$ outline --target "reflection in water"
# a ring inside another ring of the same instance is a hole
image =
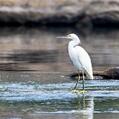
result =
[[[56,36],[59,36],[73,32],[74,32],[79,35],[83,46],[90,54],[92,58],[94,68],[102,68],[112,66],[116,66],[118,65],[119,55],[119,49],[118,51],[119,43],[118,37],[119,32],[118,30],[106,31],[89,30],[81,31],[75,29],[63,28],[55,29],[57,28],[51,28],[47,29],[43,28],[40,29],[36,28],[26,28],[20,27],[22,28],[4,28],[0,29],[0,69],[7,70],[31,70],[50,71],[48,70],[55,71],[72,71],[73,67],[70,63],[67,53],[67,47],[68,41],[66,40],[56,39]],[[10,63],[9,67],[6,66],[7,63]],[[4,67],[3,65],[4,62]]]
[[[44,116],[48,115],[47,116],[49,115],[49,118],[51,118],[51,114],[55,119],[58,116],[62,117],[64,119],[64,117],[68,117],[72,118],[74,115],[76,119],[78,119],[80,116],[80,119],[93,119],[94,107],[93,101],[93,97],[82,95],[84,94],[76,94],[72,92],[72,91],[68,89],[71,84],[60,84],[60,89],[58,86],[59,84],[53,84],[37,85],[33,83],[10,83],[12,84],[5,82],[7,83],[1,83],[0,86],[0,92],[1,90],[0,97],[0,108],[1,118],[3,114],[5,118],[9,117],[14,118],[20,118],[23,116],[27,118],[31,118],[33,117],[35,119],[38,117],[39,118],[47,118]],[[66,89],[64,88],[67,87]]]
[[[34,119],[41,118],[45,118],[46,114],[47,115],[47,119],[49,119],[53,116],[54,118],[61,117],[64,119],[67,117],[70,119],[71,118],[75,117],[75,119],[78,119],[80,116],[80,119],[93,119],[93,111],[91,106],[90,108],[91,99],[90,101],[86,101],[87,105],[86,104],[85,107],[86,108],[80,107],[85,105],[83,104],[82,105],[82,100],[80,100],[80,104],[76,102],[75,103],[74,105],[73,102],[67,103],[65,104],[63,101],[62,103],[51,102],[42,103],[38,102],[21,102],[23,103],[19,102],[14,103],[2,102],[0,104],[0,109],[1,115],[0,117],[2,117],[2,115],[6,115],[3,117],[8,118],[6,117],[10,118],[8,117],[15,118],[13,117],[19,118],[17,117],[22,118],[23,115],[24,117],[25,118],[31,118],[33,117]],[[80,109],[76,111],[75,110],[71,110],[74,106],[79,107],[76,109]],[[63,110],[61,109],[66,109],[67,106],[67,110]],[[83,102],[84,103],[84,99]],[[69,107],[68,105],[69,103]],[[57,111],[58,110],[60,111]],[[9,112],[11,113],[8,113]],[[4,114],[5,113],[7,114]]]
[[[30,52],[30,50],[26,51],[28,50],[23,51],[22,49],[22,52],[19,52],[14,54],[10,54],[9,56],[3,58],[9,59],[7,60],[11,60],[15,62],[22,63],[52,63],[57,62],[57,57],[54,55],[58,54],[58,50],[46,50],[48,51],[43,50],[35,51],[31,50]]]

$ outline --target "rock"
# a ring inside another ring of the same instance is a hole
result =
[[[113,67],[115,68],[110,68],[106,70],[102,73],[103,78],[108,79],[119,79],[119,67]]]
[[[113,68],[109,68],[101,72],[96,72],[95,71],[94,76],[100,77],[99,76],[103,78],[101,79],[119,79],[119,67],[111,67]]]
[[[97,72],[94,72],[93,76],[94,74],[94,79],[119,79],[119,67],[112,67],[114,68],[109,68],[104,71],[100,72],[96,71]],[[69,76],[74,79],[78,77],[78,74],[76,73],[74,73]],[[81,75],[81,74],[80,73],[80,75]]]
[[[78,25],[84,23],[92,24],[93,23],[95,25],[99,24],[112,23],[119,23],[119,1],[117,0],[72,0],[27,0],[21,1],[23,0],[0,0],[0,22],[2,23],[9,24],[7,23],[28,24],[32,23],[43,24],[52,24],[57,25],[57,23],[59,24]]]

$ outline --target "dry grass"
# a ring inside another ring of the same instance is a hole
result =
[[[43,6],[43,8],[51,6],[49,7],[52,7],[58,5],[62,5],[67,2],[74,1],[72,0],[28,0],[27,5],[33,7],[37,8],[38,7],[42,8]]]
[[[29,7],[38,8],[38,7],[42,8],[50,6],[51,7],[58,5],[62,5],[63,4],[73,2],[77,0],[0,0],[0,6],[14,6]]]
[[[0,5],[3,6],[10,6],[15,4],[15,1],[13,0],[0,0]]]

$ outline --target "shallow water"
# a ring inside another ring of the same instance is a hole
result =
[[[114,66],[118,66],[119,56],[119,49],[118,51],[119,43],[119,30],[108,30],[86,29],[82,30],[66,28],[48,28],[50,29],[42,28],[20,28],[1,28],[0,31],[0,89],[0,119],[40,119],[38,118],[47,119],[54,119],[58,118],[67,119],[104,119],[119,119],[119,80],[100,80],[102,79],[94,80],[85,80],[85,89],[88,91],[84,94],[80,93],[81,92],[76,93],[72,91],[76,81],[72,79],[68,76],[72,73],[77,71],[75,69],[71,64],[67,53],[67,47],[68,41],[64,40],[56,39],[56,36],[59,36],[73,32],[77,33],[80,37],[83,47],[90,53],[93,64],[94,70],[103,70],[106,68]],[[80,81],[78,87],[81,91],[82,87],[82,81]]]
[[[75,92],[72,90],[75,84],[75,81],[74,81],[67,76],[60,74],[51,74],[35,72],[36,73],[30,72],[1,72],[3,77],[1,77],[0,86],[0,117],[1,119],[12,118],[21,118],[19,119],[26,118],[31,118],[38,119],[36,118],[51,119],[60,118],[67,119],[65,118],[74,119],[78,119],[80,116],[80,119],[97,119],[101,118],[110,119],[114,119],[119,118],[119,84],[119,80],[86,80],[85,83],[85,88],[86,92],[84,94],[79,91]],[[51,75],[52,79],[49,79],[49,82],[43,81],[42,77],[48,78],[47,77],[47,75]],[[80,81],[78,87],[79,90],[83,89],[82,88],[82,81]],[[57,80],[57,77],[59,77],[59,80]],[[37,78],[34,81],[33,78]],[[6,80],[3,79],[5,78]]]

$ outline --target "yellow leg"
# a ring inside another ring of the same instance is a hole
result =
[[[82,73],[82,84],[83,88],[82,86],[83,89],[82,90],[78,90],[76,89],[79,81],[81,77],[80,76],[80,72],[77,74],[79,74],[78,79],[75,86],[73,90],[73,92],[79,94],[83,94],[87,92],[86,90],[85,92],[85,84],[84,86],[85,82],[85,78],[83,70],[81,73]]]

